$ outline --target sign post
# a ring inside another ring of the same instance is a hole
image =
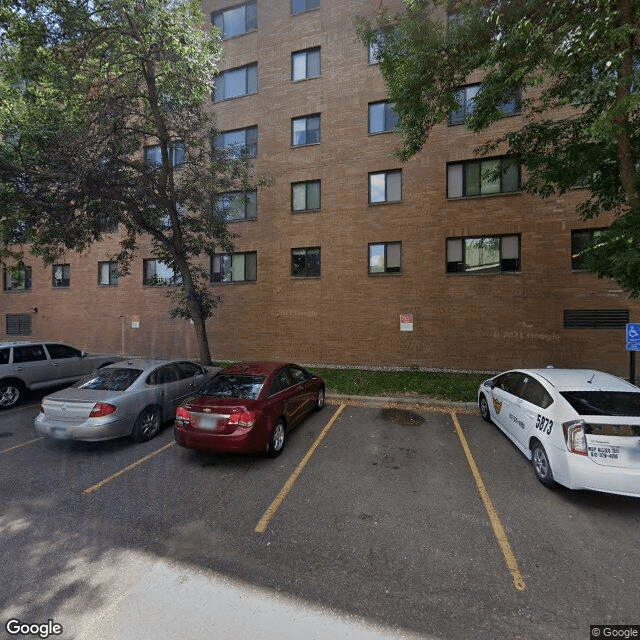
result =
[[[629,380],[631,384],[635,384],[635,355],[637,351],[640,351],[640,323],[630,323],[626,325],[626,348],[629,352],[630,356],[629,361]]]

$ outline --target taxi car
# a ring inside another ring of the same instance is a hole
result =
[[[174,433],[176,443],[186,448],[208,451],[241,452],[264,452],[271,457],[276,457],[282,452],[287,435],[291,429],[313,410],[319,411],[324,406],[325,388],[322,378],[295,364],[280,362],[246,362],[233,365],[221,371],[193,397],[177,408]]]
[[[537,480],[548,486],[559,484],[571,489],[584,489],[640,497],[640,388],[610,374],[593,370],[547,368],[510,370],[481,383],[478,393],[478,403],[481,416],[486,421],[495,423],[532,463]]]

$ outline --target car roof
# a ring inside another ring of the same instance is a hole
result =
[[[520,370],[539,376],[561,391],[613,391],[640,392],[639,388],[620,378],[608,373],[591,369],[566,369],[546,368],[540,369]]]
[[[110,368],[124,368],[145,369],[178,362],[194,362],[186,358],[131,358],[116,362],[115,362],[107,366]]]
[[[236,375],[242,374],[255,375],[265,375],[267,376],[279,369],[290,364],[286,362],[266,361],[261,361],[255,362],[242,362],[236,363],[224,369],[221,373]]]
[[[18,341],[6,341],[0,342],[0,348],[4,348],[14,346],[22,346],[33,345],[48,344],[59,343],[59,341],[51,340],[37,340],[39,341],[31,340],[20,340]]]

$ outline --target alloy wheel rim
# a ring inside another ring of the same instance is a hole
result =
[[[153,434],[157,428],[157,415],[153,412],[148,412],[144,417],[142,424],[142,431],[145,436],[148,436]]]
[[[17,388],[13,386],[7,386],[4,390],[0,395],[0,405],[6,406],[10,406],[15,403],[18,397],[19,393]]]
[[[274,430],[273,441],[273,446],[276,451],[281,449],[283,445],[284,441],[284,429],[282,424],[277,424]]]
[[[535,456],[535,463],[536,469],[538,473],[541,477],[546,477],[547,473],[547,462],[546,457],[540,449],[536,449]]]
[[[324,402],[324,390],[320,389],[318,393],[317,402],[318,407],[320,408],[323,406]]]

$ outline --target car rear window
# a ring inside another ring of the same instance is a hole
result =
[[[217,374],[199,393],[199,395],[211,397],[247,399],[257,399],[264,384],[265,380],[265,376],[238,375]]]
[[[586,391],[569,391],[560,393],[580,415],[608,415],[615,416],[640,417],[640,392]]]
[[[106,368],[98,371],[91,376],[80,381],[74,385],[76,388],[83,389],[105,390],[112,391],[123,391],[130,387],[143,372],[142,370],[129,368]]]

